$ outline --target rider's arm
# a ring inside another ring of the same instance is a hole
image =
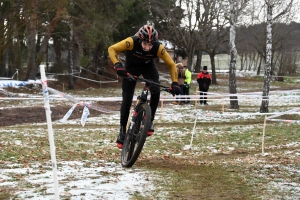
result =
[[[176,67],[176,65],[171,57],[166,50],[162,44],[160,44],[157,54],[157,56],[163,60],[169,68],[172,81],[173,82],[178,82],[178,75]]]
[[[126,50],[132,50],[134,45],[133,39],[130,37],[127,38],[113,45],[108,48],[108,53],[110,58],[113,63],[114,64],[120,61],[118,57],[118,53],[122,52]]]

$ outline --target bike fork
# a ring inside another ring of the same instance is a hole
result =
[[[137,113],[137,112],[135,109],[133,112],[133,116],[132,114],[131,120],[128,127],[128,132],[131,133],[132,133],[133,128],[135,124]]]

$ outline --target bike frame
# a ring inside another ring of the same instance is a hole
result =
[[[132,79],[135,81],[139,80],[140,81],[146,82],[146,83],[140,95],[138,96],[136,104],[133,110],[132,116],[130,116],[130,121],[128,118],[127,125],[127,129],[121,155],[121,162],[123,167],[131,167],[135,163],[139,156],[142,150],[147,137],[147,134],[150,127],[151,119],[151,115],[152,115],[150,106],[147,98],[150,90],[149,86],[156,86],[161,89],[170,92],[171,89],[158,83],[142,78],[136,76],[128,75],[128,78]]]
[[[139,103],[146,103],[148,100],[149,88],[146,84],[147,83],[158,87],[163,88],[162,91],[165,91],[170,93],[172,89],[168,87],[155,82],[151,80],[143,79],[145,78],[139,78],[141,77],[130,75],[128,72],[128,78],[129,78],[135,81],[145,82],[145,83],[143,90],[139,96],[137,98],[135,106],[133,110],[131,111],[129,116],[127,122],[126,130],[128,130],[130,124],[132,120],[131,121],[134,112],[136,111],[136,107],[137,108]],[[151,99],[150,100],[151,102]]]

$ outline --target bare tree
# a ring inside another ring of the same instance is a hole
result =
[[[199,18],[196,17],[198,11],[196,10],[200,8],[201,0],[185,0],[177,1],[167,0],[169,1],[151,0],[151,11],[159,21],[156,25],[161,33],[160,36],[161,39],[165,39],[171,42],[179,49],[184,51],[188,58],[187,66],[191,71],[193,59],[197,45],[199,45],[199,40],[200,42],[198,27]]]
[[[261,113],[266,113],[268,112],[269,104],[269,98],[270,84],[271,78],[270,74],[272,65],[272,27],[273,19],[280,18],[281,17],[290,11],[293,4],[293,0],[289,0],[291,1],[287,2],[284,0],[265,0],[265,2],[267,9],[267,23],[266,32],[267,30],[266,39],[266,60],[264,77],[264,81],[262,99],[260,110]],[[274,7],[278,8],[281,11],[273,18],[273,9]]]
[[[37,24],[37,13],[34,11],[37,10],[37,2],[36,0],[32,0],[30,4],[24,5],[27,12],[24,16],[25,16],[25,20],[27,29],[27,49],[28,47],[27,56],[27,68],[25,76],[25,79],[34,79],[37,72],[37,70],[33,70],[34,69],[35,65],[36,47]],[[31,77],[30,74],[33,71],[35,72],[34,76]]]
[[[74,69],[74,37],[73,22],[72,18],[69,18],[68,22],[70,30],[69,35],[69,49],[68,54],[69,68],[69,72],[71,75],[69,77],[68,85],[68,89],[74,89],[74,85],[73,74],[72,76]],[[71,0],[70,5],[72,8],[73,4],[72,0]]]
[[[43,60],[48,47],[49,40],[54,29],[56,25],[62,18],[65,13],[65,1],[60,0],[53,2],[49,2],[46,4],[43,2],[34,0],[32,1],[24,1],[24,14],[25,22],[27,29],[28,51],[27,66],[26,73],[24,78],[25,80],[30,79],[34,79],[38,71],[38,68]],[[43,38],[39,46],[39,50],[37,53],[36,50],[37,43],[36,38],[37,34],[39,29],[43,37]],[[36,11],[39,9],[40,13]]]
[[[235,94],[237,93],[236,86],[236,78],[235,73],[236,69],[237,51],[235,43],[237,19],[241,12],[246,6],[246,5],[249,0],[238,1],[236,0],[229,0],[230,8],[230,40],[229,44],[230,48],[230,56],[229,77],[229,93],[231,94]],[[230,96],[230,108],[233,109],[239,109],[238,100],[237,96]]]
[[[213,83],[216,84],[215,65],[214,57],[218,52],[220,45],[226,41],[226,26],[229,20],[225,20],[220,6],[222,1],[210,0],[205,1],[201,0],[184,0],[178,1],[173,5],[174,1],[160,2],[156,0],[153,0],[151,7],[154,13],[161,20],[158,24],[162,33],[161,36],[165,39],[169,40],[179,48],[184,50],[188,58],[188,68],[191,69],[195,52],[200,53],[201,51],[205,51],[210,55],[212,68]],[[201,58],[200,54],[198,54],[197,58]],[[169,2],[169,5],[165,5],[166,2]]]
[[[200,40],[201,38],[201,44],[200,48],[204,51],[209,54],[210,59],[211,63],[212,75],[212,84],[217,84],[215,64],[215,57],[220,51],[220,47],[229,41],[229,26],[228,28],[229,20],[225,16],[224,10],[222,6],[223,1],[219,0],[209,0],[207,1],[203,1],[203,10],[201,20],[199,20],[199,28],[201,35]]]
[[[236,69],[237,51],[235,43],[236,31],[235,27],[236,25],[237,17],[236,4],[237,2],[233,0],[229,0],[230,4],[230,40],[229,44],[230,48],[230,56],[229,75],[229,93],[231,94],[235,94],[237,93],[236,86],[236,78],[235,73]],[[230,96],[230,108],[233,109],[239,109],[238,101],[238,97],[236,96]]]
[[[15,26],[17,22],[18,16],[19,15],[14,12],[14,3],[9,1],[2,1],[0,4],[0,76],[6,76],[10,75],[9,70],[10,72],[9,61],[11,56],[12,48],[13,43],[15,43],[16,45],[16,41],[14,42],[13,41],[13,37],[17,32]]]

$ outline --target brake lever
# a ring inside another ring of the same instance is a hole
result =
[[[128,79],[131,80],[136,80],[135,76],[130,74],[131,73],[128,73],[126,74]]]

